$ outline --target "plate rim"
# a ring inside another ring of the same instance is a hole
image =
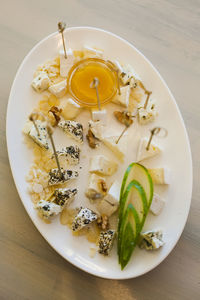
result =
[[[42,236],[53,249],[69,263],[70,263],[77,268],[91,275],[101,278],[115,280],[122,280],[136,278],[145,274],[156,268],[160,264],[163,262],[172,251],[178,242],[182,234],[186,224],[190,210],[191,202],[192,198],[193,182],[193,169],[192,156],[189,138],[183,118],[175,99],[172,93],[167,84],[159,72],[145,55],[139,50],[131,43],[125,39],[120,36],[116,34],[101,28],[89,26],[74,26],[72,27],[68,27],[65,31],[81,30],[85,30],[100,31],[115,37],[131,47],[139,54],[141,55],[143,59],[147,62],[157,75],[167,90],[169,94],[172,99],[178,113],[184,133],[185,141],[187,145],[189,157],[190,172],[191,176],[190,181],[190,188],[189,195],[190,193],[190,198],[187,203],[188,205],[188,210],[183,223],[182,221],[182,227],[176,240],[172,244],[170,251],[163,256],[162,259],[152,266],[152,265],[141,272],[137,275],[113,276],[107,276],[95,273],[93,270],[88,270],[65,257],[64,254],[54,247],[50,241],[48,241],[44,235],[36,225],[32,217],[29,212],[26,208],[21,196],[21,192],[20,191],[14,175],[15,174],[9,149],[8,125],[9,121],[9,114],[12,96],[15,83],[21,70],[29,57],[35,50],[38,47],[44,42],[49,39],[55,36],[60,33],[56,32],[52,33],[45,37],[33,46],[25,56],[19,66],[16,73],[10,90],[7,107],[6,120],[6,141],[9,163],[11,170],[13,179],[19,196],[25,210],[28,215],[36,228]],[[123,275],[123,271],[121,274]]]

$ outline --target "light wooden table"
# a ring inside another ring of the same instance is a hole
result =
[[[200,108],[199,101],[200,51],[200,0],[171,0],[167,1],[145,0],[71,0],[49,1],[7,0],[1,2],[0,17],[0,82],[1,86],[0,149],[0,191],[1,195],[0,208],[0,299],[90,299],[94,300],[113,299],[200,299],[200,183],[199,178],[200,156]],[[135,279],[123,281],[113,281],[96,278],[85,273],[75,268],[58,255],[45,241],[31,222],[22,205],[16,190],[12,177],[7,156],[5,130],[6,110],[9,93],[14,76],[22,60],[29,50],[42,38],[56,30],[58,20],[64,20],[71,26],[77,26],[86,25],[99,27],[113,32],[127,39],[146,55],[160,72],[166,81],[175,97],[184,118],[189,135],[192,149],[194,170],[194,183],[192,203],[188,220],[184,231],[176,247],[165,261],[150,273]]]

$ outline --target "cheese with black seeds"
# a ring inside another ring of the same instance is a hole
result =
[[[80,148],[78,146],[74,146],[72,145],[67,147],[66,147],[60,150],[61,151],[56,151],[58,157],[64,157],[69,164],[73,165],[77,165],[79,163],[80,159]]]
[[[87,208],[81,208],[77,215],[76,215],[74,220],[72,224],[72,230],[74,231],[78,231],[91,223],[97,220],[97,214],[91,210]]]
[[[98,245],[98,252],[101,254],[105,255],[109,255],[110,251],[111,251],[116,234],[115,230],[106,230],[108,231],[104,231],[100,232],[100,235]]]
[[[55,198],[54,202],[58,205],[62,206],[63,207],[71,204],[74,199],[74,198],[78,191],[75,187],[75,189],[67,188],[59,188],[61,189],[56,189],[53,196],[55,197]]]
[[[83,128],[82,124],[79,123],[75,121],[67,120],[65,121],[60,121],[58,124],[58,126],[66,132],[66,133],[77,141],[81,143],[83,143]]]
[[[60,178],[60,173],[58,169],[59,168],[54,168],[56,169],[51,169],[49,173],[49,179],[48,184],[51,185],[55,185],[62,184],[70,180],[74,179],[78,177],[78,173],[77,171],[69,170],[64,170],[62,167],[61,170],[62,175]]]

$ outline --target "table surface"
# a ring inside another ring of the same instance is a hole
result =
[[[0,299],[90,299],[94,300],[113,299],[200,299],[200,230],[199,226],[200,214],[200,189],[199,178],[200,156],[200,121],[199,88],[198,84],[200,72],[200,0],[157,1],[149,0],[71,0],[49,1],[6,0],[1,3],[0,18],[0,37],[1,41],[0,54],[1,111],[0,126],[0,252]],[[174,95],[184,119],[190,140],[193,158],[194,176],[193,194],[189,216],[183,233],[176,247],[163,263],[147,274],[135,279],[122,281],[106,280],[94,277],[79,270],[67,262],[52,249],[39,233],[30,220],[23,207],[16,190],[9,165],[6,146],[5,127],[7,103],[12,82],[16,72],[23,58],[36,43],[44,37],[55,31],[59,20],[65,20],[69,26],[90,26],[99,27],[118,34],[132,43],[149,59],[162,75]]]

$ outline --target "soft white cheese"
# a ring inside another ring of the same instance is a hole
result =
[[[59,214],[62,210],[62,208],[61,206],[56,204],[52,202],[49,202],[44,200],[40,200],[36,205],[36,209],[38,210],[40,216],[45,219],[49,219],[49,218]]]
[[[49,145],[47,139],[48,135],[46,127],[46,122],[43,122],[39,120],[35,120],[35,123],[38,129],[39,133],[39,135],[32,121],[27,121],[24,127],[23,132],[23,133],[27,134],[30,138],[32,138],[34,142],[38,144],[41,147],[47,149],[49,149]]]
[[[105,187],[106,185],[106,183],[105,178],[99,176],[95,174],[91,174],[89,178],[89,183],[85,193],[88,198],[94,200],[103,198],[103,197],[105,194],[104,190],[102,188],[102,183]]]
[[[100,202],[97,207],[98,210],[101,215],[105,215],[109,217],[117,210],[119,205],[120,191],[120,186],[119,182],[115,181],[110,188],[107,194]]]
[[[75,121],[68,120],[64,121],[60,121],[57,126],[64,130],[64,132],[65,132],[78,142],[83,143],[83,128],[82,124]]]
[[[165,200],[158,195],[159,194],[154,193],[152,201],[150,208],[150,211],[155,215],[159,215],[161,212],[165,204]]]
[[[34,89],[38,92],[42,92],[46,90],[49,86],[51,81],[50,80],[46,72],[41,71],[37,76],[33,79],[31,84]]]
[[[123,70],[120,75],[121,81],[122,81],[124,85],[130,84],[131,87],[134,87],[135,85],[135,79],[139,79],[138,76],[131,65],[127,64],[128,65],[123,66]]]
[[[90,167],[89,172],[92,173],[96,173],[102,175],[109,175],[107,176],[114,174],[117,170],[118,165],[114,161],[109,159],[103,155],[95,155],[97,156],[93,156],[90,161]]]
[[[71,69],[74,63],[74,57],[72,49],[68,48],[66,52],[67,52],[67,58],[65,58],[65,55],[64,50],[62,50],[59,52],[60,56],[60,76],[65,77],[69,76],[68,75],[69,70]]]
[[[148,143],[148,139],[146,138],[141,138],[141,141],[140,139],[137,155],[137,160],[138,162],[154,156],[160,153],[161,151],[161,149],[156,145],[152,142],[151,143],[148,151],[146,148]]]
[[[48,90],[49,90],[49,92],[56,96],[58,98],[60,98],[64,96],[67,90],[67,80],[64,80],[60,82],[50,86]]]
[[[165,244],[162,239],[162,237],[163,235],[161,230],[154,230],[150,231],[144,232],[140,234],[140,242],[139,244],[140,248],[145,248],[147,250],[154,250],[158,249]]]
[[[156,184],[170,184],[171,182],[171,173],[169,169],[165,167],[163,168],[154,168],[148,169],[149,172],[152,178],[153,183]]]
[[[101,121],[102,124],[105,125],[107,120],[107,112],[104,108],[103,110],[92,110],[92,120],[95,121]]]
[[[73,99],[70,98],[66,100],[63,100],[59,107],[60,108],[62,109],[61,115],[65,120],[69,120],[73,119],[77,117],[81,111],[81,109],[80,105],[76,103]]]
[[[153,99],[149,99],[148,103],[146,108],[145,108],[139,104],[138,109],[138,120],[140,124],[144,125],[148,123],[153,122],[158,114],[155,108],[155,101]]]
[[[72,230],[74,231],[78,231],[91,223],[97,220],[97,214],[91,210],[87,208],[81,208],[77,215],[76,216],[72,224]]]
[[[121,87],[120,90],[121,94],[117,93],[117,95],[113,98],[112,102],[116,104],[118,104],[126,108],[128,108],[129,104],[130,92],[130,87],[128,84],[127,86]]]
[[[125,134],[116,145],[116,141],[118,140],[119,136],[114,136],[102,137],[102,141],[105,145],[106,146],[115,154],[118,159],[122,162],[124,161],[124,157],[127,150],[127,137]]]

